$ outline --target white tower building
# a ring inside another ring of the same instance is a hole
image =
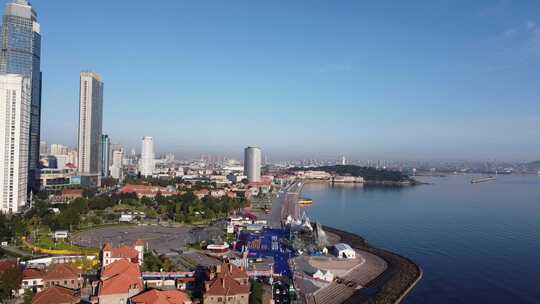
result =
[[[139,170],[142,176],[146,177],[148,176],[152,176],[155,166],[155,158],[153,138],[148,136],[142,137],[142,145],[141,158],[139,162]]]
[[[251,146],[246,148],[245,147],[244,156],[244,174],[246,175],[249,182],[261,182],[261,162],[262,156],[261,149],[258,147]]]
[[[120,181],[123,177],[123,158],[124,154],[123,149],[119,149],[121,150],[115,150],[113,151],[112,164],[110,168],[111,176],[116,179],[120,179]]]
[[[31,103],[31,83],[30,78],[14,74],[0,74],[0,120],[2,123],[0,125],[0,211],[4,213],[18,213],[27,201],[28,172],[29,164],[29,150],[30,140],[29,136]]]
[[[80,107],[78,147],[78,166],[79,172],[83,175],[99,175],[101,167],[101,143],[103,112],[103,82],[98,74],[91,72],[82,72],[80,75]]]

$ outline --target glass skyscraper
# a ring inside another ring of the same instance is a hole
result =
[[[37,179],[39,156],[40,138],[41,104],[41,93],[42,77],[40,69],[41,43],[40,26],[37,20],[37,15],[27,0],[13,0],[13,2],[7,4],[1,27],[0,34],[1,47],[0,54],[0,73],[4,73],[19,74],[28,77],[31,81],[31,102],[30,117],[29,140],[29,160],[28,164],[29,170],[29,186],[35,189],[37,186]]]

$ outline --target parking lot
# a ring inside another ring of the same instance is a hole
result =
[[[147,242],[148,247],[160,253],[172,252],[180,250],[190,243],[196,238],[188,227],[174,227],[152,226],[124,226],[114,227],[109,227],[85,231],[79,233],[70,238],[73,243],[81,246],[88,247],[100,248],[106,243],[110,243],[114,246],[127,245],[132,245],[137,239],[141,239]]]

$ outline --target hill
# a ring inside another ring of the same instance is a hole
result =
[[[397,171],[382,169],[378,169],[371,167],[364,167],[353,165],[336,165],[332,166],[324,166],[309,168],[301,168],[297,167],[290,170],[294,171],[298,171],[307,169],[317,171],[324,171],[332,174],[343,175],[348,175],[358,177],[363,177],[365,181],[383,182],[387,181],[394,182],[409,182],[413,181],[409,176],[401,172]]]

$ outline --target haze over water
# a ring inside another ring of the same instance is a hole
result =
[[[423,280],[408,298],[407,303],[540,303],[540,264],[538,260],[540,252],[540,176],[498,176],[496,181],[470,185],[471,174],[439,178],[419,178],[419,180],[435,184],[408,188],[366,188],[349,185],[309,184],[304,187],[303,195],[314,199],[314,205],[306,210],[308,215],[324,224],[356,233],[364,237],[372,244],[406,256],[419,264],[424,272]]]

